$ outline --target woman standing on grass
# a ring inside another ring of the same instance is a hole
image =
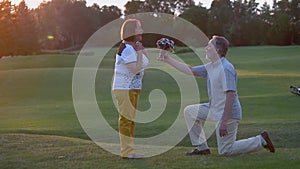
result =
[[[144,69],[148,64],[149,62],[146,51],[140,42],[142,39],[142,34],[143,32],[140,21],[136,19],[126,19],[123,24],[120,32],[122,41],[117,52],[115,64],[113,85],[112,89],[117,102],[119,117],[118,123],[119,129],[120,142],[121,150],[121,157],[125,159],[134,159],[143,158],[143,155],[139,155],[134,153],[133,148],[134,143],[133,142],[135,126],[135,122],[136,110],[137,110],[140,92],[142,85],[142,80],[144,73]]]

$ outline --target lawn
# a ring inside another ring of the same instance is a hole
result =
[[[192,148],[187,136],[175,147],[169,151],[160,155],[136,161],[121,160],[119,157],[104,150],[91,141],[81,127],[75,112],[72,99],[72,77],[77,55],[67,54],[53,54],[29,56],[22,56],[11,58],[0,59],[0,168],[110,168],[208,168],[212,169],[219,168],[262,168],[266,169],[299,168],[300,164],[300,97],[289,93],[289,85],[300,85],[300,46],[288,46],[284,47],[272,46],[261,46],[259,47],[233,47],[229,49],[228,58],[235,66],[239,75],[238,84],[239,96],[243,111],[243,118],[240,124],[238,134],[239,139],[257,135],[264,129],[268,130],[277,149],[275,155],[266,151],[230,157],[221,157],[217,153],[215,136],[211,137],[208,142],[212,149],[212,155],[207,156],[187,157],[184,153]],[[175,80],[168,73],[153,69],[148,69],[144,78],[144,84],[139,107],[142,111],[147,110],[151,105],[148,100],[149,93],[155,89],[163,90],[168,100],[165,111],[159,118],[152,122],[144,124],[140,123],[136,125],[136,137],[145,137],[154,136],[169,128],[174,121],[180,107],[180,92]],[[105,56],[99,67],[95,81],[95,92],[99,107],[105,118],[113,128],[117,129],[117,112],[113,105],[111,94],[111,80],[113,73],[114,49]],[[201,61],[192,53],[180,53],[178,56],[189,64],[196,65]],[[197,79],[202,102],[207,101],[206,82],[202,79]],[[175,70],[159,62],[152,56],[150,62],[159,66],[165,66],[170,72]],[[150,50],[150,55],[156,54],[154,50]],[[192,99],[190,104],[196,103]]]

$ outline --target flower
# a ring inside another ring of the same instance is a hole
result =
[[[170,52],[174,53],[175,45],[174,46],[174,41],[171,40],[167,38],[162,38],[160,39],[156,42],[157,48],[164,50],[170,51]]]

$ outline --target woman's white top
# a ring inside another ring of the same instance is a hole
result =
[[[119,56],[117,53],[116,57],[114,73],[114,76],[112,90],[141,90],[142,84],[142,79],[144,75],[144,70],[147,65],[148,65],[149,61],[147,57],[143,54],[142,55],[142,67],[141,71],[137,74],[132,73],[128,67],[128,64],[133,62],[137,62],[137,53],[133,47],[129,44],[125,44],[125,48]]]

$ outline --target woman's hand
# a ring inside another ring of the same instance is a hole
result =
[[[136,51],[137,52],[139,57],[143,57],[142,56],[143,53],[148,59],[148,54],[145,49],[145,48],[142,44],[142,43],[138,41],[134,43],[136,44],[133,45],[133,47]]]
[[[141,42],[137,41],[138,42],[134,43],[133,48],[137,51],[143,51],[145,49]]]

